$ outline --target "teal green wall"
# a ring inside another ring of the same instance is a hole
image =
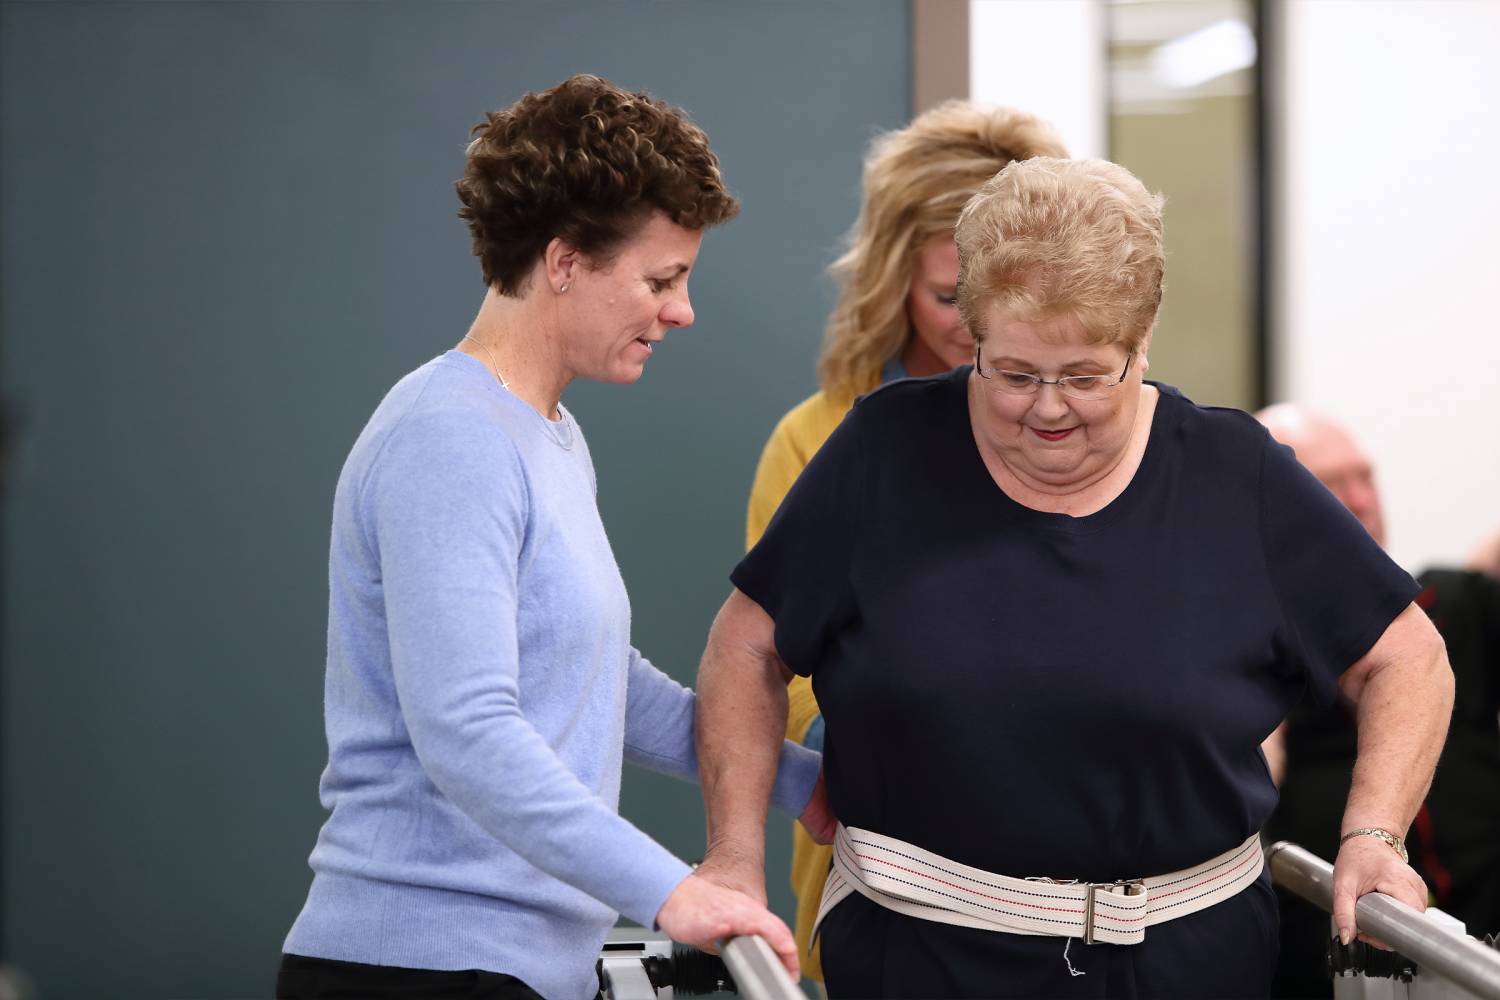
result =
[[[3,502],[3,949],[53,997],[269,996],[280,944],[311,878],[305,862],[322,818],[315,787],[324,759],[321,706],[329,510],[337,471],[359,428],[390,383],[459,340],[483,292],[452,192],[470,125],[486,111],[577,71],[597,72],[687,107],[712,137],[744,215],[707,238],[693,286],[697,327],[670,339],[636,387],[574,386],[566,398],[587,431],[598,467],[601,507],[634,601],[637,644],[672,675],[688,682],[742,542],[744,501],[760,446],[778,416],[813,388],[812,363],[832,288],[822,273],[855,211],[861,149],[877,129],[900,125],[908,112],[909,32],[906,0],[834,2],[356,3],[3,3],[0,12],[0,387],[25,417],[23,443]],[[685,858],[702,851],[701,809],[695,789],[632,773],[623,810]],[[788,916],[785,826],[771,833],[773,903]]]

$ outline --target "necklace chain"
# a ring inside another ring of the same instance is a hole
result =
[[[561,426],[561,432],[554,426],[554,422],[543,418],[543,422],[554,442],[565,449],[571,449],[573,445],[573,430],[565,412],[559,422]],[[481,348],[490,360],[493,372],[503,388],[509,391],[509,384],[502,374],[493,354],[487,346],[466,332],[462,338],[474,343]]]
[[[493,371],[503,388],[509,390],[509,384],[502,374],[493,354],[487,346],[467,333],[465,333],[462,338],[469,341],[480,347],[490,359]]]

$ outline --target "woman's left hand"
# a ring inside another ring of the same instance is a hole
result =
[[[801,979],[794,938],[785,924],[765,907],[764,896],[754,898],[721,884],[703,874],[701,865],[699,870],[687,876],[669,896],[657,914],[656,925],[673,940],[716,954],[719,942],[738,936],[760,936],[774,950],[793,979]]]
[[[1358,836],[1345,841],[1340,847],[1334,866],[1333,887],[1333,913],[1341,942],[1346,944],[1356,936],[1355,906],[1359,897],[1371,892],[1382,892],[1421,912],[1425,911],[1428,897],[1427,888],[1421,877],[1408,865],[1402,862],[1390,846],[1373,836]],[[1383,949],[1391,950],[1383,943],[1359,932],[1358,938]]]

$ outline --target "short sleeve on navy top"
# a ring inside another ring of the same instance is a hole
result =
[[[1260,487],[1263,543],[1268,571],[1282,612],[1290,654],[1302,662],[1314,698],[1324,706],[1334,703],[1337,678],[1372,648],[1390,624],[1414,599],[1421,587],[1386,555],[1354,516],[1296,459],[1292,450],[1267,436],[1263,445]]]
[[[775,642],[779,655],[792,671],[807,677],[826,655],[828,644],[852,623],[856,613],[850,576],[854,546],[860,530],[861,485],[858,422],[845,417],[803,470],[757,544],[730,576],[734,585],[763,608],[775,623]]]
[[[966,864],[996,872],[1105,880],[1161,873],[1196,864],[1240,843],[1262,826],[1277,798],[1259,746],[1307,686],[1327,698],[1340,674],[1362,656],[1419,590],[1324,489],[1247,414],[1196,405],[1162,384],[1144,459],[1129,487],[1101,511],[1079,518],[1027,509],[1000,491],[977,452],[968,415],[968,367],[949,374],[889,384],[859,401],[796,482],[763,537],[732,574],[733,583],[772,615],[778,652],[793,670],[811,677],[825,722],[825,765],[833,808],[844,823],[895,836]]]

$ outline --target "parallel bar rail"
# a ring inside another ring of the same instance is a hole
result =
[[[805,996],[787,973],[780,960],[764,939],[757,936],[733,938],[720,947],[721,956],[734,979],[738,994],[748,1000],[807,1000]]]
[[[1374,893],[1362,897],[1356,905],[1356,920],[1361,931],[1388,944],[1423,969],[1448,980],[1486,1000],[1500,1000],[1500,953],[1465,935],[1455,933],[1428,920],[1404,904],[1384,894]],[[750,1000],[806,1000],[804,995],[785,971],[772,949],[760,937],[739,937],[721,946],[722,957],[736,982],[740,995]],[[1291,842],[1280,841],[1267,848],[1266,855],[1274,882],[1328,912],[1332,910],[1332,865]]]
[[[1487,1000],[1500,1000],[1500,952],[1474,939],[1438,926],[1404,904],[1384,894],[1374,893],[1362,897],[1356,905],[1356,920],[1360,931],[1384,942],[1428,972],[1443,977]],[[1332,865],[1291,842],[1278,841],[1265,850],[1274,882],[1326,911],[1332,912]]]

